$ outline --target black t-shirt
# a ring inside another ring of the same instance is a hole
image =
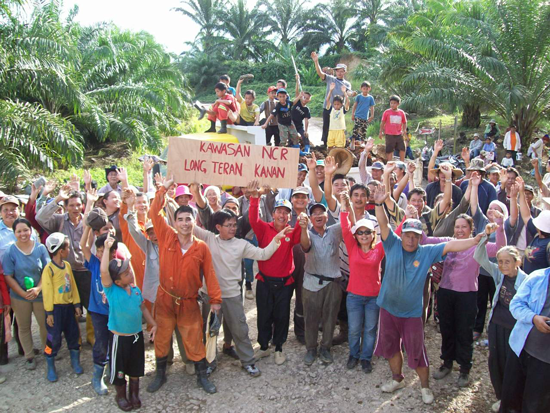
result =
[[[306,106],[302,106],[301,100],[298,101],[292,108],[291,112],[292,120],[297,129],[303,128],[303,119],[308,118],[306,119],[311,119],[310,109]]]
[[[291,103],[287,100],[286,104],[283,106],[279,101],[277,104],[275,108],[272,113],[272,114],[277,116],[278,123],[282,125],[290,126],[292,118],[291,117]]]
[[[512,278],[504,275],[504,279],[501,287],[498,293],[499,295],[498,301],[493,311],[491,322],[512,330],[517,320],[512,315],[509,309],[510,302],[516,293],[515,285],[516,277]]]

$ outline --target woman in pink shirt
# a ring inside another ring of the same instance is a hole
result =
[[[381,285],[381,262],[384,257],[384,250],[381,242],[377,242],[373,221],[368,219],[360,219],[351,229],[348,217],[350,208],[348,192],[342,192],[341,197],[341,207],[340,220],[344,242],[348,251],[350,276],[347,290],[348,294],[346,301],[348,317],[348,336],[350,353],[347,365],[347,369],[354,369],[360,360],[362,369],[366,373],[372,372],[371,361],[375,343],[379,316],[379,308],[376,301]]]

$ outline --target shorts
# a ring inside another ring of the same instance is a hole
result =
[[[346,139],[345,134],[345,130],[329,130],[328,134],[327,143],[327,148],[336,147],[345,147]]]
[[[404,151],[406,150],[403,136],[401,135],[390,135],[386,134],[385,136],[386,146],[386,153],[393,153],[395,149],[396,150],[400,151]]]
[[[419,367],[428,367],[429,365],[427,353],[424,342],[424,327],[421,317],[403,318],[394,316],[384,309],[380,307],[379,320],[379,326],[377,342],[374,354],[384,358],[389,359],[399,352],[403,343],[407,355],[408,365],[411,369],[415,369]]]
[[[279,131],[280,142],[282,146],[286,146],[289,138],[291,139],[292,145],[296,145],[299,144],[299,139],[298,134],[294,125],[293,124],[289,125],[283,125],[279,123],[278,125]]]
[[[139,333],[129,336],[125,336],[114,334],[112,343],[110,365],[111,371],[111,375],[109,379],[110,383],[118,386],[126,384],[125,376],[134,377],[140,377],[144,376],[145,359],[144,346],[144,340],[143,333],[141,330]]]
[[[353,130],[352,135],[354,139],[362,140],[366,140],[366,132],[369,124],[368,120],[355,117],[355,121]]]

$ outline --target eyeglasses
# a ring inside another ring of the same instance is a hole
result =
[[[357,230],[356,233],[356,235],[360,235],[359,236],[363,235],[367,235],[367,236],[372,234],[372,231],[371,230],[367,230],[361,231],[362,230]]]
[[[222,225],[222,227],[231,228],[237,228],[237,224],[225,224],[227,225]]]

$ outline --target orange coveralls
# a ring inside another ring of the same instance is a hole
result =
[[[193,244],[183,256],[176,230],[167,224],[162,212],[165,202],[166,189],[162,186],[157,192],[152,204],[150,214],[158,240],[160,270],[159,279],[160,283],[155,304],[155,317],[158,327],[155,343],[155,357],[160,358],[167,356],[170,349],[172,334],[176,326],[180,332],[188,359],[192,361],[199,361],[206,357],[205,348],[203,341],[202,318],[200,309],[197,301],[198,291],[202,285],[201,276],[201,269],[208,290],[211,304],[222,304],[221,291],[213,267],[211,254],[207,244],[193,236]]]

